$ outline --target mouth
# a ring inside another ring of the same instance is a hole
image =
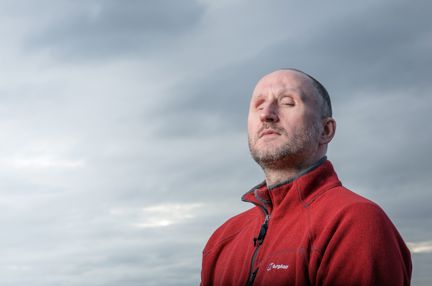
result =
[[[261,138],[265,136],[277,135],[281,135],[280,133],[272,129],[267,129],[263,131],[259,134],[259,138]]]

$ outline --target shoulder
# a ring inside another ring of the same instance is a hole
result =
[[[312,219],[315,223],[315,227],[322,230],[323,227],[328,228],[336,228],[340,230],[349,229],[355,233],[361,234],[362,238],[366,234],[378,233],[382,235],[385,232],[393,233],[397,231],[390,219],[379,205],[357,194],[342,186],[337,187],[329,190],[314,201],[309,207],[310,212]]]
[[[312,225],[312,232],[315,239],[315,245],[321,253],[325,249],[333,253],[338,249],[342,249],[346,253],[353,252],[356,248],[373,257],[377,253],[387,253],[387,257],[392,257],[395,253],[408,252],[402,238],[393,223],[380,206],[373,202],[343,187],[338,187],[330,191],[313,205],[310,208],[310,217]]]
[[[410,253],[398,231],[381,207],[369,200],[341,186],[330,191],[311,207],[311,220],[313,224],[314,249],[319,258],[320,264],[319,276],[323,279],[330,281],[328,285],[340,285],[336,281],[341,281],[341,274],[333,269],[343,269],[351,275],[343,277],[346,281],[364,281],[361,285],[400,285],[398,281],[408,281],[411,273],[411,262]],[[344,285],[353,285],[348,282]]]
[[[252,208],[232,217],[229,219],[216,229],[210,237],[203,251],[204,255],[209,252],[214,248],[219,246],[233,239],[241,233],[246,231],[252,227],[257,222],[261,215],[260,210],[256,207]]]
[[[348,211],[356,213],[362,211],[373,212],[384,213],[380,206],[374,202],[350,190],[343,186],[336,186],[336,187],[329,189],[315,197],[313,201],[309,205],[318,209],[323,208],[327,208],[330,213],[335,214],[341,211]]]

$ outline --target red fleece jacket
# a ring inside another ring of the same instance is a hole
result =
[[[292,181],[268,190],[265,184],[261,184],[243,196],[243,200],[255,203],[255,207],[230,219],[215,231],[204,248],[201,278],[201,285],[320,285],[332,286],[369,285],[410,285],[412,267],[410,253],[398,232],[390,220],[379,206],[343,187],[329,161],[325,161],[321,165]]]

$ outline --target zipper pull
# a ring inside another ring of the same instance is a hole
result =
[[[266,215],[264,222],[261,226],[260,231],[258,237],[256,237],[253,239],[255,248],[258,244],[258,246],[262,244],[266,234],[268,226],[268,222],[270,217],[269,215]]]

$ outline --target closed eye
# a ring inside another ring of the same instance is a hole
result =
[[[258,110],[262,110],[264,107],[264,100],[262,99],[260,99],[256,101],[255,104],[255,108]]]
[[[283,105],[290,106],[294,106],[295,104],[294,100],[292,99],[294,98],[289,97],[285,96],[287,97],[282,97],[279,101],[280,104]]]

